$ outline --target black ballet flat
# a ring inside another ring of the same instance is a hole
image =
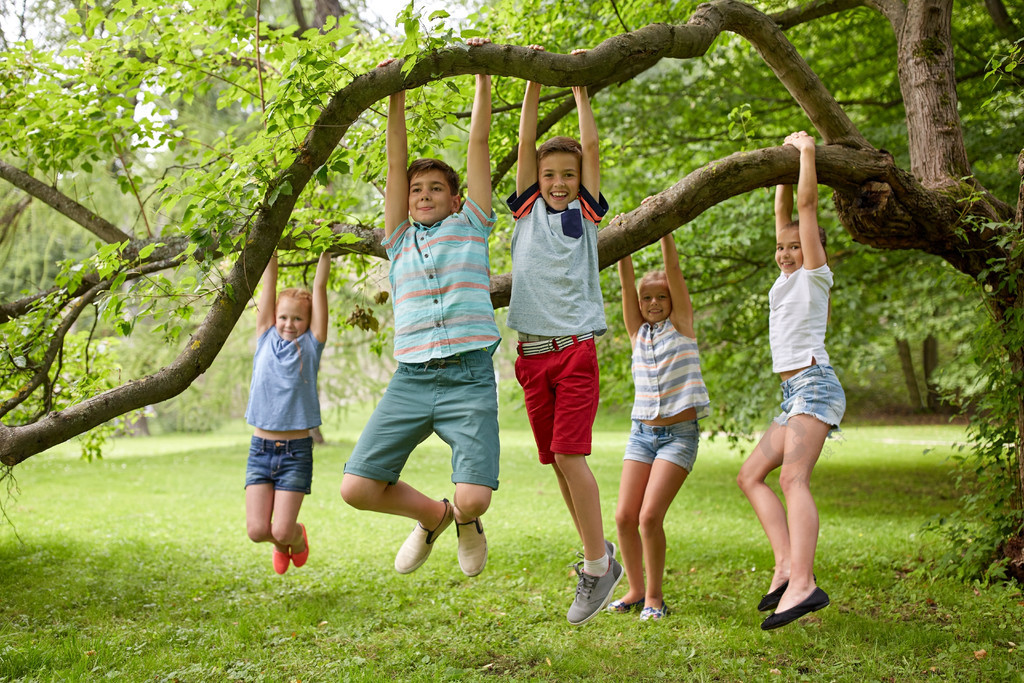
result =
[[[772,630],[790,623],[812,612],[822,609],[830,604],[829,596],[820,587],[816,587],[809,597],[794,607],[780,612],[776,612],[765,618],[761,625],[761,630]]]
[[[789,586],[789,579],[775,589],[762,596],[757,608],[760,612],[769,611],[775,608],[779,603],[783,594]]]

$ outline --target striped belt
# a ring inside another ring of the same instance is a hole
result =
[[[519,356],[527,356],[538,355],[552,352],[556,352],[593,338],[593,333],[590,332],[579,335],[556,337],[535,341],[519,342],[518,347]]]

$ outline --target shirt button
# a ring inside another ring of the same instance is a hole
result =
[[[435,304],[439,303],[439,300],[438,299],[434,299],[433,301]]]
[[[439,328],[441,327],[441,323],[440,322],[436,322],[435,325],[435,327]]]

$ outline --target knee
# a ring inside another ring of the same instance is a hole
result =
[[[664,520],[664,514],[650,510],[644,509],[640,511],[639,520],[639,527],[643,536],[648,537],[653,533],[662,531]]]
[[[290,545],[294,537],[295,523],[291,521],[287,522],[279,522],[275,521],[272,525],[270,532],[272,541],[279,545],[284,546]]]
[[[617,529],[624,530],[636,530],[639,525],[639,516],[637,511],[620,507],[616,509],[615,518]]]
[[[247,524],[247,534],[251,541],[259,543],[267,541],[272,538],[271,529],[269,523],[249,521]]]
[[[736,482],[739,488],[745,493],[749,493],[754,487],[763,483],[763,479],[761,479],[747,471],[745,468],[741,468],[736,478]]]
[[[779,484],[784,496],[788,497],[792,494],[804,490],[809,490],[809,483],[804,475],[798,472],[784,472],[780,472]]]
[[[461,487],[457,487],[456,493],[454,497],[454,503],[456,507],[464,517],[471,518],[475,518],[484,514],[487,510],[491,501],[492,493],[491,489],[483,486]]]
[[[354,508],[362,510],[366,509],[369,497],[365,483],[358,478],[348,475],[344,475],[340,490],[340,494],[345,502]]]

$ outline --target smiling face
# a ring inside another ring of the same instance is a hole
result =
[[[801,247],[799,228],[795,226],[788,226],[777,231],[777,241],[775,259],[783,273],[788,276],[800,269],[803,264],[803,255]]]
[[[549,208],[559,211],[566,209],[571,201],[578,197],[580,185],[580,161],[576,156],[568,152],[551,152],[538,161],[538,178],[541,195]]]
[[[412,175],[409,182],[409,213],[413,220],[427,226],[431,226],[458,211],[462,200],[458,194],[454,194],[445,175],[441,170],[432,169]]]
[[[308,330],[310,322],[311,305],[310,301],[287,295],[281,295],[278,300],[275,313],[275,326],[279,335],[285,340],[294,341]]]
[[[672,310],[672,302],[667,281],[663,274],[657,274],[653,277],[644,277],[639,286],[639,303],[642,316],[645,321],[652,324],[663,321],[668,318]]]

